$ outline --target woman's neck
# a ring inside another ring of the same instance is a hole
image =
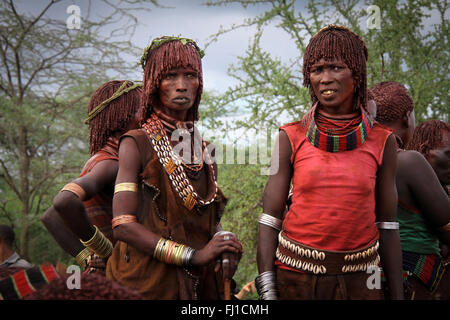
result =
[[[154,106],[153,108],[156,114],[159,116],[171,121],[172,122],[177,122],[179,121],[184,122],[188,121],[187,117],[188,115],[188,111],[190,110],[181,110],[183,111],[169,109],[159,106]]]

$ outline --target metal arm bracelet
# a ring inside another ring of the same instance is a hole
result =
[[[257,290],[260,300],[277,300],[278,296],[278,291],[276,281],[276,271],[267,271],[258,275],[255,279],[255,286]]]
[[[262,213],[259,218],[258,221],[259,223],[273,228],[278,231],[281,231],[282,224],[282,220],[281,220],[270,215],[265,213]]]
[[[398,230],[399,228],[399,223],[397,222],[377,222],[375,223],[378,229],[393,230]]]

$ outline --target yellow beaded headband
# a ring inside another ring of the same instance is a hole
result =
[[[143,86],[141,85],[143,84],[137,83],[127,88],[125,88],[129,81],[127,79],[112,96],[101,103],[97,106],[88,114],[88,118],[86,118],[84,122],[85,124],[89,124],[92,119],[96,116],[109,105],[110,102],[124,94],[138,87],[139,87]]]
[[[140,63],[143,69],[145,69],[145,66],[147,59],[149,51],[159,47],[160,46],[165,43],[173,41],[179,41],[184,45],[189,44],[193,46],[198,52],[200,56],[200,58],[203,58],[205,54],[203,50],[200,49],[194,40],[187,38],[172,36],[164,36],[156,38],[151,42],[151,44],[146,47],[140,59]]]

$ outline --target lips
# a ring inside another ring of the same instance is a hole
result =
[[[172,101],[175,103],[182,104],[187,103],[191,100],[189,98],[185,97],[176,97],[178,98],[174,98]]]

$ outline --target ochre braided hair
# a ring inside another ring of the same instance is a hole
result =
[[[367,98],[367,78],[366,63],[368,59],[368,50],[362,38],[349,29],[343,26],[330,25],[323,28],[311,38],[306,48],[303,60],[303,85],[309,89],[310,95],[314,105],[318,100],[312,88],[310,80],[310,72],[313,65],[322,59],[326,61],[340,60],[345,63],[351,71],[355,86],[354,104],[355,109],[360,105],[366,110]],[[313,116],[310,112],[305,115],[304,120],[308,120]]]
[[[90,132],[89,139],[89,148],[91,157],[104,146],[108,138],[112,136],[116,132],[124,131],[127,128],[129,121],[135,117],[140,105],[141,93],[142,89],[138,87],[121,95],[110,102],[103,110],[90,120],[89,125]],[[109,98],[123,85],[124,81],[120,80],[114,80],[106,83],[96,90],[91,99],[88,108],[88,113],[92,112],[96,107]],[[129,80],[125,86],[125,89],[135,85]]]
[[[406,148],[410,150],[415,150],[423,154],[427,159],[431,150],[436,149],[443,147],[444,140],[444,133],[450,134],[450,124],[446,122],[439,120],[430,120],[420,124],[415,130],[412,138]]]
[[[172,69],[179,68],[191,68],[198,74],[199,85],[195,101],[192,107],[188,112],[187,120],[197,121],[199,117],[198,107],[200,103],[203,87],[202,67],[200,51],[192,40],[186,42],[175,37],[169,41],[162,41],[162,43],[154,48],[151,46],[145,49],[148,50],[144,66],[143,90],[139,115],[140,122],[143,123],[149,116],[153,106],[160,103],[158,94],[161,81],[166,74]],[[165,39],[170,37],[155,38],[152,43],[160,39]]]
[[[409,92],[403,84],[391,81],[387,81],[385,82],[381,82],[374,85],[368,90],[368,95],[369,99],[373,99],[375,102],[377,107],[376,120],[379,122],[384,124],[392,122],[402,118],[409,111],[415,110],[413,100]]]

